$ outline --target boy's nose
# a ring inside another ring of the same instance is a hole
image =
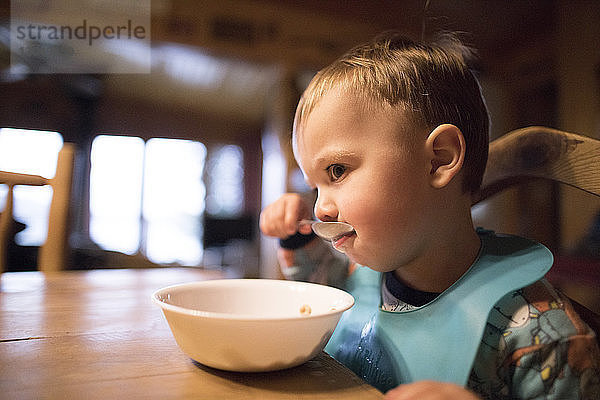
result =
[[[327,222],[330,221],[337,221],[338,216],[338,212],[337,208],[334,203],[320,194],[319,195],[315,204],[314,211],[315,215],[319,220]]]

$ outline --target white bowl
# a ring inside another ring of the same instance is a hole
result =
[[[211,367],[230,371],[253,372],[278,370],[299,365],[313,358],[322,351],[333,332],[343,312],[354,305],[354,298],[348,293],[332,287],[304,282],[266,279],[226,279],[196,282],[170,286],[156,291],[152,296],[153,301],[161,307],[177,343],[184,352],[195,361]],[[306,311],[306,305],[310,307],[310,315]]]

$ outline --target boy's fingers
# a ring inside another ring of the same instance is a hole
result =
[[[262,211],[259,224],[262,233],[268,236],[275,237],[283,239],[293,234],[297,231],[297,222],[291,222],[289,214],[285,212],[285,207],[281,204],[272,204]],[[288,227],[291,223],[292,228]],[[289,233],[291,229],[293,232]]]
[[[479,397],[472,392],[464,388],[454,384],[430,381],[419,381],[408,384],[401,385],[387,392],[384,398],[386,400],[424,400],[428,399],[435,400],[479,400]]]
[[[310,234],[312,231],[312,229],[311,224],[305,223],[307,224],[300,224],[298,231],[300,233],[306,235]]]
[[[261,230],[265,235],[275,237],[281,237],[286,234],[282,230],[280,225],[283,218],[283,213],[281,208],[274,204],[264,209],[260,217],[260,226]]]
[[[284,226],[285,232],[287,236],[290,236],[298,232],[299,228],[298,221],[299,223],[297,214],[292,212],[289,212],[285,214],[284,221]]]
[[[277,237],[283,239],[300,232],[306,234],[311,232],[310,225],[306,226],[299,226],[299,221],[305,218],[309,218],[307,208],[300,196],[296,194],[284,194],[276,201],[265,208],[260,216],[259,225],[262,233],[268,236]]]
[[[284,221],[285,233],[289,236],[296,234],[300,229],[299,222],[302,218],[302,211],[303,205],[302,201],[299,196],[295,195],[288,195],[284,204]]]

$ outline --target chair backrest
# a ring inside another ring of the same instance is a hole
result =
[[[600,140],[545,127],[533,126],[512,131],[490,143],[488,160],[480,191],[473,196],[473,205],[512,186],[534,179],[545,179],[560,182],[582,190],[596,196],[600,196]],[[574,307],[579,314],[597,334],[600,334],[600,316],[574,300],[570,299]],[[600,261],[596,264],[600,269]]]
[[[516,130],[508,133],[490,143],[488,160],[480,191],[473,198],[473,205],[513,185],[535,178],[547,179],[564,183],[600,197],[600,141],[592,138],[545,127],[533,126]]]
[[[8,192],[4,209],[0,215],[0,273],[6,270],[8,244],[11,239],[13,219],[13,204],[14,200],[13,191],[14,186],[18,185],[39,186],[50,185],[53,191],[49,214],[47,238],[40,248],[38,258],[38,269],[45,272],[57,271],[65,268],[68,251],[69,215],[75,147],[72,143],[64,143],[62,149],[59,151],[55,176],[49,179],[40,176],[0,171],[0,183],[8,185]]]

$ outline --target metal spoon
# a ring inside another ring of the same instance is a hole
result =
[[[303,220],[299,222],[302,224],[310,224],[314,233],[323,239],[330,241],[339,237],[343,235],[354,231],[354,228],[350,224],[342,222],[327,222],[307,220]]]

